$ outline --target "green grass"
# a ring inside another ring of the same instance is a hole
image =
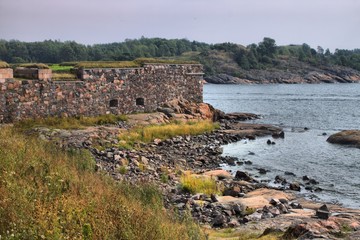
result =
[[[10,68],[10,65],[7,63],[3,61],[0,61],[0,69],[3,68]]]
[[[199,121],[197,122],[178,123],[174,123],[159,125],[155,125],[143,126],[132,129],[121,133],[119,137],[121,147],[131,148],[135,145],[133,144],[141,142],[146,143],[152,142],[155,139],[160,139],[164,140],[176,136],[197,135],[212,131],[218,128],[219,124],[208,121]]]
[[[211,178],[206,177],[197,175],[185,174],[181,176],[180,181],[181,187],[183,191],[191,193],[191,194],[202,193],[210,195],[211,194],[217,194],[217,195],[221,194],[221,190],[217,185],[215,180]]]
[[[31,129],[37,127],[46,127],[56,129],[81,129],[90,126],[110,124],[115,124],[120,121],[127,121],[127,117],[124,115],[117,115],[109,114],[107,115],[102,115],[94,117],[87,117],[83,116],[77,117],[68,117],[64,118],[58,117],[52,117],[37,119],[28,119],[20,121],[14,124],[16,127],[23,130]]]
[[[54,64],[50,66],[50,70],[51,68],[53,72],[59,72],[57,73],[66,72],[70,72],[70,70],[71,70],[75,67],[71,66],[63,66],[59,64]]]
[[[105,175],[94,173],[95,162],[90,153],[84,150],[65,151],[50,143],[44,142],[37,138],[26,136],[20,133],[14,127],[2,127],[0,133],[0,233],[1,239],[205,239],[198,226],[190,218],[179,219],[174,213],[163,209],[162,196],[156,187],[148,184],[130,185],[123,183],[118,183]]]

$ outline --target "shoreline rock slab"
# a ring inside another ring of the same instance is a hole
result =
[[[347,145],[355,146],[359,148],[360,148],[360,130],[345,130],[338,133],[336,133],[330,136],[327,140],[328,142],[336,144]]]

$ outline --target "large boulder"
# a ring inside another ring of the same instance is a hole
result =
[[[345,130],[338,133],[331,135],[327,140],[328,142],[338,144],[347,145],[351,145],[355,146],[360,147],[360,130]]]

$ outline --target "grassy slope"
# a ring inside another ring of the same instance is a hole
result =
[[[199,239],[203,238],[198,226],[189,220],[180,221],[171,214],[163,209],[161,196],[153,186],[146,185],[137,187],[115,182],[108,177],[94,173],[94,161],[87,151],[67,152],[60,150],[55,146],[35,138],[22,135],[12,127],[2,127],[0,133],[0,234],[2,239],[37,239],[41,238],[52,239]]]

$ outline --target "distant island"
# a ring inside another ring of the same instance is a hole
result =
[[[187,61],[196,61],[204,65],[205,75],[205,80],[210,83],[229,84],[293,83],[341,83],[360,82],[360,49],[348,50],[336,49],[334,53],[319,46],[315,49],[306,44],[297,45],[277,46],[275,40],[266,37],[259,43],[246,46],[233,43],[210,44],[182,39],[143,38],[121,42],[89,45],[85,45],[70,41],[47,40],[40,42],[23,42],[15,40],[0,40],[0,60],[16,65],[22,63],[38,63],[57,64],[67,62],[92,61],[117,61],[132,60],[143,57],[149,57]]]

